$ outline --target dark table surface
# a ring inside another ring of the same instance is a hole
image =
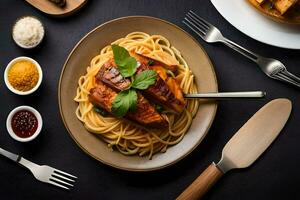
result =
[[[289,121],[279,137],[275,141],[253,166],[247,169],[231,171],[213,187],[204,199],[300,199],[299,185],[300,175],[300,134],[299,130],[300,112],[300,94],[299,90],[268,78],[251,62],[224,46],[207,44],[198,39],[200,43],[205,48],[213,62],[217,74],[220,91],[266,90],[268,94],[266,99],[260,100],[227,101],[220,102],[215,120],[207,136],[197,149],[187,157],[173,166],[163,170],[147,173],[134,173],[118,170],[104,165],[86,155],[73,141],[65,129],[60,117],[58,106],[57,89],[60,72],[67,56],[75,44],[90,30],[102,23],[118,17],[132,15],[147,15],[165,19],[186,29],[181,22],[184,15],[191,8],[220,28],[225,35],[244,46],[260,54],[280,59],[292,73],[300,74],[300,51],[276,48],[256,41],[241,33],[224,20],[208,0],[163,0],[159,1],[141,0],[90,0],[86,6],[78,13],[70,17],[62,19],[51,18],[32,7],[24,1],[14,0],[0,0],[0,65],[2,74],[8,62],[15,57],[23,55],[31,57],[37,60],[43,68],[44,76],[42,87],[34,95],[21,97],[14,95],[6,88],[2,75],[0,77],[1,102],[0,107],[0,146],[13,152],[19,153],[25,157],[37,163],[50,165],[67,171],[80,177],[75,187],[70,192],[36,181],[29,172],[10,161],[4,158],[0,158],[0,199],[7,199],[148,199],[173,199],[183,191],[199,174],[210,163],[219,159],[223,147],[235,132],[263,105],[274,98],[285,97],[290,99],[293,103],[293,111]],[[7,133],[5,123],[7,115],[13,108],[24,104],[32,106],[39,110],[43,117],[44,123],[43,131],[37,139],[29,143],[20,143],[12,139]],[[29,51],[18,48],[11,39],[11,26],[17,18],[24,15],[33,15],[39,17],[46,27],[46,37],[42,44],[39,48]]]

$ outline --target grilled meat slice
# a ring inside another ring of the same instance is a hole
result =
[[[160,128],[167,127],[168,125],[168,123],[155,109],[143,95],[138,92],[138,97],[137,108],[136,112],[130,112],[127,114],[128,118],[129,118],[139,123],[140,124],[150,127],[156,128]]]
[[[110,87],[118,91],[120,91],[125,90],[129,88],[131,83],[130,80],[123,77],[122,76],[117,68],[117,67],[113,59],[110,59],[110,60],[103,64],[96,76],[96,80],[99,81],[101,81],[106,84]]]
[[[155,84],[151,86],[147,89],[143,91],[143,94],[155,101],[156,101],[166,106],[179,113],[181,113],[185,106],[185,102],[182,91],[180,87],[173,77],[167,76],[166,69],[173,71],[177,70],[179,62],[175,60],[169,63],[163,63],[152,58],[147,56],[132,52],[131,51],[131,56],[135,57],[141,64],[136,72],[139,73],[144,70],[150,69],[156,71],[159,75]],[[154,65],[150,66],[148,64],[150,59],[155,60]],[[174,60],[169,58],[168,60]]]
[[[168,54],[164,52],[163,51],[161,56],[167,58],[168,62],[164,62],[160,61],[156,58],[150,55],[144,55],[137,53],[135,53],[131,52],[130,54],[140,62],[143,63],[147,64],[150,60],[154,61],[155,64],[158,65],[162,66],[167,69],[173,71],[173,72],[177,70],[179,63],[178,61]]]
[[[143,91],[142,91],[145,96],[164,105],[165,106],[170,108],[178,113],[181,113],[183,110],[185,106],[185,102],[178,99],[175,96],[169,88],[167,84],[160,78],[154,83],[156,84],[152,85],[147,89]]]
[[[140,73],[145,70],[150,69],[156,71],[158,74],[157,78],[155,83],[147,88],[147,89],[142,91],[142,92],[145,96],[170,108],[178,113],[182,112],[185,106],[185,102],[183,96],[182,91],[178,84],[176,82],[174,78],[170,77],[168,77],[161,67],[157,66],[147,66],[143,64],[141,64],[137,71],[137,74]]]
[[[142,94],[138,93],[138,97],[137,108],[135,112],[128,112],[125,117],[138,123],[145,126],[153,128],[163,128],[168,126],[168,124],[166,120],[162,117]],[[117,95],[117,93],[112,89],[107,86],[101,82],[98,82],[97,86],[91,89],[90,91],[89,100],[94,104],[98,106],[111,113],[112,105],[114,99]]]
[[[168,76],[165,69],[161,66],[148,66],[149,59],[140,55],[135,54],[131,52],[131,55],[135,55],[135,57],[140,64],[137,70],[137,74],[143,71],[148,69],[155,70],[158,74],[155,84],[151,86],[145,90],[141,91],[144,95],[153,100],[173,110],[178,113],[182,112],[185,106],[185,102],[184,100],[182,91],[180,87],[173,78]],[[115,62],[111,59],[102,66],[96,76],[96,79],[98,82],[101,81],[106,84],[113,89],[117,91],[127,90],[131,83],[130,79],[122,77],[116,66]]]
[[[101,82],[99,82],[95,87],[90,89],[89,100],[92,103],[102,108],[108,112],[111,113],[111,111],[113,100],[117,95],[117,93],[113,90]]]

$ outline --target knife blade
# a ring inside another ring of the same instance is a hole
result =
[[[227,171],[237,168],[245,168],[249,166],[262,154],[278,135],[286,123],[290,115],[292,108],[292,103],[287,99],[277,99],[270,102],[263,107],[250,118],[227,143],[223,149],[221,160],[216,164],[213,162],[176,200],[200,199]]]

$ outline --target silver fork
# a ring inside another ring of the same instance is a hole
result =
[[[20,156],[0,148],[0,154],[20,164],[30,170],[36,179],[42,182],[48,183],[68,190],[72,187],[73,187],[73,184],[77,178],[77,177],[62,171],[49,166],[43,165],[41,166],[34,163]]]
[[[269,58],[264,57],[252,52],[237,44],[223,36],[219,29],[197,15],[197,14],[190,10],[186,15],[186,16],[182,22],[205,41],[209,43],[213,43],[220,42],[233,49],[258,64],[260,68],[265,74],[271,78],[285,82],[291,84],[295,86],[300,87],[300,78],[293,74],[289,72],[283,64],[279,61],[275,59]]]

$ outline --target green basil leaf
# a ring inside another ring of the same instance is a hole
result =
[[[142,72],[135,76],[134,80],[132,84],[132,87],[138,89],[142,90],[146,89],[151,85],[155,83],[157,77],[157,73],[155,71],[151,70],[146,70]]]
[[[137,95],[136,90],[132,89],[130,89],[129,92],[129,102],[130,100],[129,105],[130,105],[129,107],[129,111],[134,112],[136,111],[137,107]]]
[[[131,89],[123,91],[121,91],[115,98],[112,105],[112,112],[115,116],[120,117],[121,117],[125,116],[128,111],[134,111],[136,110],[137,102],[137,94],[135,90]]]
[[[162,105],[156,104],[155,103],[155,108],[157,112],[161,113],[164,109]]]
[[[108,116],[108,112],[107,112],[103,109],[97,106],[95,106],[93,107],[94,111],[98,113],[104,117]]]
[[[119,93],[118,94],[115,98],[112,105],[112,112],[115,116],[120,117],[124,117],[127,112],[129,108],[129,102],[127,98],[128,92],[129,91],[123,91]]]
[[[137,66],[137,61],[132,57],[126,57],[128,58],[124,59],[124,63],[126,64],[122,65],[118,65],[118,68],[120,72],[123,77],[128,77],[132,76],[136,72]]]
[[[152,60],[150,59],[147,64],[149,65],[147,66],[151,66],[155,64],[154,60]]]
[[[125,48],[118,45],[113,44],[112,47],[113,52],[114,56],[115,63],[118,65],[124,65],[124,60],[129,57],[130,57],[129,53]]]
[[[120,72],[123,77],[129,77],[133,75],[136,71],[137,66],[137,62],[135,58],[131,57],[128,51],[123,47],[114,44],[113,46],[112,44],[113,55],[114,53],[114,58],[116,65],[117,65]]]

